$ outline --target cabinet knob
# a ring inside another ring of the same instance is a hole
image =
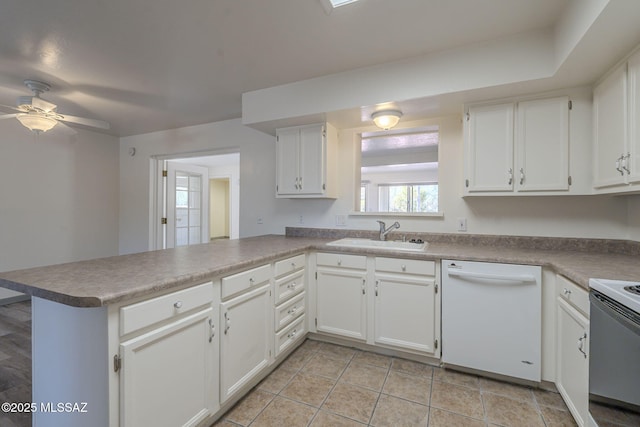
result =
[[[404,273],[406,270],[406,265],[402,265],[401,268],[401,269]]]
[[[340,258],[337,262],[337,265],[340,266],[341,266],[342,262],[342,261]]]
[[[570,289],[564,288],[563,291],[563,293],[567,298],[570,297],[571,293],[572,293]]]
[[[292,262],[291,265],[292,269],[295,269],[296,267],[296,266],[295,262]]]
[[[182,302],[180,301],[178,301],[174,303],[174,308],[179,309],[182,307]]]
[[[255,282],[254,278],[249,278],[250,285],[253,285]]]

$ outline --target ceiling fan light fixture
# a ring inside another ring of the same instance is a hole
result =
[[[384,130],[388,130],[396,126],[402,116],[402,112],[398,110],[383,110],[375,112],[371,115],[371,118],[376,125],[380,128]]]
[[[36,133],[45,132],[53,128],[57,124],[57,120],[38,113],[23,113],[25,114],[20,114],[16,117],[20,122],[24,126],[30,130]]]

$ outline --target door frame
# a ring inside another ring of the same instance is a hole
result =
[[[227,148],[229,149],[196,151],[167,154],[152,155],[149,159],[149,193],[148,250],[154,250],[163,249],[164,242],[163,235],[163,226],[160,219],[166,216],[166,208],[163,203],[163,197],[166,190],[164,181],[162,175],[164,161],[180,159],[186,159],[192,157],[204,157],[234,154],[240,155],[240,148]],[[231,203],[230,210],[230,229],[233,220],[236,225],[233,229],[239,227],[237,213],[232,201]],[[238,166],[238,180],[239,178],[239,172],[240,166]],[[233,188],[234,183],[230,183],[230,187]],[[240,232],[232,231],[232,235]],[[238,204],[239,200],[234,203]]]

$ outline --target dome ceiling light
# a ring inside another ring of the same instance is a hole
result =
[[[398,110],[383,110],[375,112],[371,115],[371,118],[376,125],[380,128],[384,130],[388,130],[396,126],[402,116],[402,112]]]

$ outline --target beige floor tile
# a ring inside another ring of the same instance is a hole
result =
[[[467,417],[451,412],[431,407],[429,415],[429,427],[485,427],[486,423],[483,421]]]
[[[547,391],[539,389],[532,389],[536,402],[541,406],[545,406],[552,407],[558,409],[567,410],[567,406],[559,393],[555,392]]]
[[[305,341],[299,348],[313,352],[317,352],[322,345],[323,343],[319,341],[308,339],[305,340]]]
[[[212,425],[212,427],[236,427],[239,425],[234,423],[233,423],[224,419],[220,419],[222,420],[219,420]]]
[[[576,427],[577,425],[575,421],[569,411],[562,409],[558,409],[546,406],[541,406],[540,409],[544,420],[547,427]]]
[[[427,426],[429,408],[427,406],[383,394],[380,397],[376,405],[371,423],[370,425],[378,427],[400,427]]]
[[[507,427],[545,427],[541,415],[536,408],[535,404],[491,393],[483,393],[482,397],[487,416],[487,420],[491,423],[495,423]]]
[[[414,376],[400,372],[390,371],[385,382],[382,392],[391,395],[426,405],[429,405],[429,403],[431,392],[431,381],[428,379]]]
[[[417,376],[424,377],[431,379],[433,374],[433,367],[429,365],[417,362],[399,358],[393,358],[391,368],[393,370]]]
[[[478,376],[447,369],[437,367],[433,369],[433,380],[436,381],[445,382],[453,384],[460,385],[473,388],[478,389],[480,384]]]
[[[431,401],[430,404],[433,407],[457,413],[469,417],[477,419],[484,419],[484,413],[480,391],[463,386],[441,382],[433,382],[432,387]]]
[[[276,395],[257,389],[256,389],[251,392],[230,410],[225,417],[227,420],[246,426],[250,424],[258,415],[273,399]]]
[[[276,394],[280,393],[282,390],[296,374],[297,370],[288,368],[282,365],[275,370],[266,378],[262,381],[258,387],[261,390],[269,392]]]
[[[260,414],[251,425],[253,427],[262,427],[303,426],[307,426],[315,414],[317,410],[307,405],[289,400],[281,397],[275,397],[272,401]]]
[[[321,410],[316,414],[310,426],[313,427],[362,427],[367,425],[355,421],[348,418],[344,417]]]
[[[352,361],[340,378],[340,380],[348,383],[379,391],[381,390],[386,378],[388,370],[384,368],[378,367],[371,365],[354,363]]]
[[[597,419],[611,423],[613,425],[625,427],[630,426],[636,427],[640,425],[640,417],[631,414],[623,410],[603,405],[598,404],[594,405],[590,405],[589,409]]]
[[[333,379],[338,379],[348,364],[348,360],[338,360],[333,357],[323,353],[316,353],[302,369],[305,373],[323,376]]]
[[[335,384],[335,380],[313,375],[298,373],[288,385],[284,388],[280,394],[282,396],[308,404],[315,407],[319,407],[327,396]]]
[[[380,355],[375,353],[364,351],[358,351],[354,357],[351,363],[362,363],[371,365],[387,369],[391,366],[392,359],[390,356]]]
[[[337,359],[344,360],[351,360],[358,350],[352,348],[329,343],[324,343],[319,347],[318,352],[328,355]]]
[[[280,366],[288,369],[299,370],[305,366],[313,357],[315,354],[314,352],[304,348],[302,346],[289,355],[287,358]]]
[[[488,392],[512,398],[526,401],[530,403],[534,403],[534,399],[531,387],[527,387],[487,378],[480,378],[480,388],[482,392]]]
[[[324,410],[353,419],[360,422],[368,423],[373,412],[379,393],[359,387],[344,383],[338,383],[322,406]]]

